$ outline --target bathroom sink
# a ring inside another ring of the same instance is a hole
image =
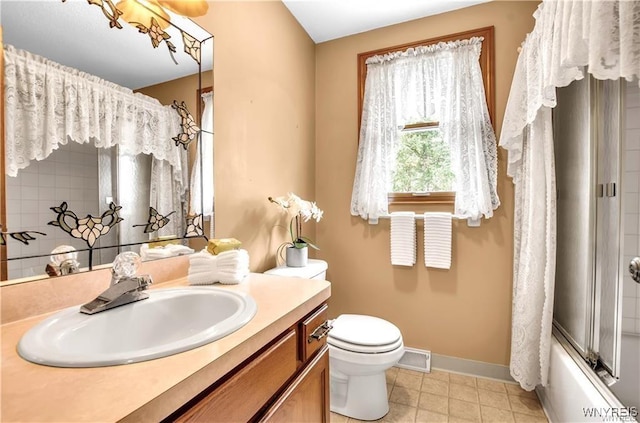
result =
[[[255,301],[244,293],[209,287],[189,287],[185,288],[148,290],[150,298],[92,315],[80,314],[78,306],[65,309],[53,315],[30,329],[21,339],[18,345],[18,355],[34,363],[59,367],[98,367],[133,363],[167,356],[195,348],[219,339],[242,327],[252,319],[258,309]]]

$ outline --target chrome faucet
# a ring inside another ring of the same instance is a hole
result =
[[[110,287],[93,300],[88,303],[81,306],[80,312],[86,314],[93,314],[111,309],[116,307],[148,298],[149,294],[144,292],[152,283],[152,279],[150,275],[143,275],[135,276],[135,272],[140,262],[140,258],[136,253],[130,252],[119,254],[114,261]]]

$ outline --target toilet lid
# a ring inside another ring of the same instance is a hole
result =
[[[378,353],[390,351],[402,345],[402,340],[400,330],[394,325],[386,320],[371,316],[346,314],[340,316],[333,321],[333,327],[328,336],[328,343],[337,347],[352,351],[368,353]]]

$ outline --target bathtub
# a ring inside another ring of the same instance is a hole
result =
[[[551,346],[548,386],[535,388],[550,422],[554,423],[569,422],[636,421],[632,416],[636,414],[635,409],[625,407],[607,387],[601,381],[569,344],[562,337],[554,331]],[[635,384],[640,380],[635,378]],[[633,384],[633,379],[628,381]]]
[[[623,333],[622,337],[621,356],[621,376],[619,381],[610,388],[619,399],[626,405],[640,410],[640,335]]]

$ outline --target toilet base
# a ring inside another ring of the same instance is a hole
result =
[[[378,420],[387,414],[389,410],[385,372],[380,372],[375,374],[362,376],[350,376],[345,379],[331,375],[330,411],[359,420]]]

